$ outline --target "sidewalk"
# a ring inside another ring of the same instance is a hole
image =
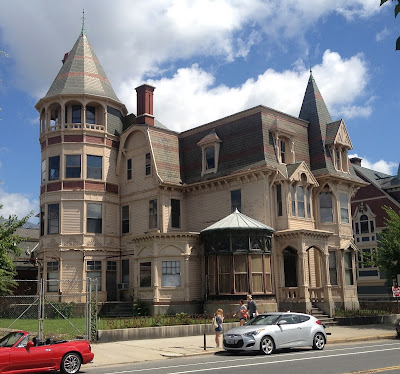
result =
[[[172,338],[136,340],[97,344],[92,344],[92,350],[95,354],[93,363],[85,365],[86,368],[133,363],[166,359],[173,357],[178,357],[191,356],[205,354],[213,354],[220,350],[215,347],[214,335],[206,335],[206,350],[204,350],[204,338],[202,334],[201,336],[193,336]],[[395,338],[396,334],[393,324],[385,325],[381,324],[377,325],[339,326],[328,326],[325,332],[330,333],[327,344],[372,340]]]

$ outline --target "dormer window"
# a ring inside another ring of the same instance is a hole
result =
[[[205,156],[205,164],[206,170],[216,169],[215,168],[215,147],[213,146],[210,146],[206,147],[204,152]]]
[[[286,144],[285,140],[281,139],[279,142],[280,154],[280,162],[282,163],[286,163],[286,158],[285,153],[286,155]]]
[[[210,134],[206,135],[201,141],[196,144],[202,148],[202,170],[201,175],[212,173],[216,173],[218,170],[218,164],[220,144],[221,142],[214,129]]]

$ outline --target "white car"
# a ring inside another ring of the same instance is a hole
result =
[[[267,355],[271,354],[274,350],[282,348],[289,348],[303,346],[310,346],[314,349],[321,350],[325,347],[326,341],[326,337],[325,328],[318,319],[310,315],[301,313],[287,312],[282,313],[281,312],[261,314],[249,321],[243,326],[234,328],[226,332],[223,337],[223,345],[225,350],[229,352],[248,351],[259,351]]]

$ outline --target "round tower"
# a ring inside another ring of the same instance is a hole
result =
[[[80,292],[85,290],[85,278],[98,278],[98,300],[117,300],[117,263],[120,250],[119,187],[116,172],[116,165],[119,143],[119,136],[123,130],[123,118],[127,115],[127,111],[116,95],[83,29],[71,51],[66,53],[62,61],[63,65],[47,93],[35,106],[40,115],[41,175],[40,202],[40,244],[39,257],[43,259],[41,275],[46,281],[46,292],[60,295],[68,291]]]

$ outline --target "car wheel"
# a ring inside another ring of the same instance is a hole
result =
[[[260,345],[260,351],[266,355],[270,355],[275,349],[275,344],[272,338],[268,336],[266,336],[262,338]]]
[[[325,338],[323,334],[319,332],[317,333],[316,333],[313,339],[313,344],[312,348],[316,350],[320,350],[324,349],[325,345]]]
[[[80,356],[77,353],[71,352],[65,355],[62,359],[61,363],[61,367],[60,369],[62,373],[67,374],[73,374],[77,373],[80,369],[82,360]]]

